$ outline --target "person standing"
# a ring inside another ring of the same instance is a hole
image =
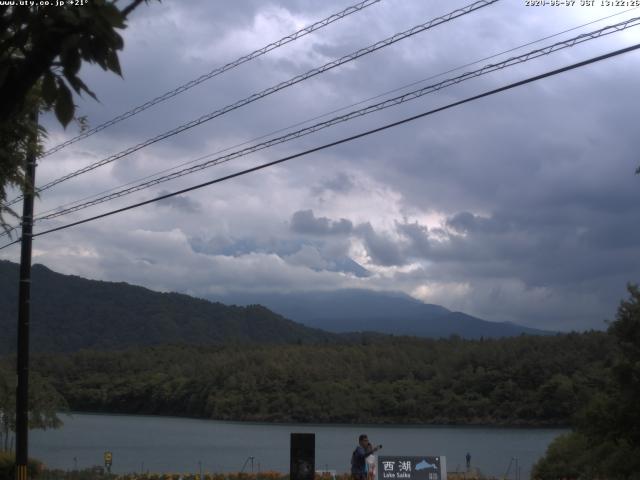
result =
[[[373,447],[370,443],[366,434],[359,435],[358,445],[352,454],[351,461],[351,474],[352,480],[366,480],[366,458],[382,448],[382,445],[378,445],[377,447]]]
[[[468,472],[470,470],[471,460],[471,456],[469,452],[467,452],[466,457],[466,468]]]

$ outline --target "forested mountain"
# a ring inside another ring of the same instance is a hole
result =
[[[309,328],[288,320],[260,306],[231,307],[174,293],[165,294],[122,283],[99,282],[58,274],[38,264],[33,268],[32,343],[34,352],[47,352],[33,355],[33,369],[60,392],[72,410],[173,415],[240,420],[319,422],[539,425],[568,425],[574,412],[606,384],[614,350],[611,337],[602,332],[476,340],[403,338],[377,334],[339,335]],[[5,353],[14,349],[18,265],[0,261],[0,346]],[[396,305],[390,301],[377,304],[381,312]],[[2,361],[11,366],[15,362],[6,356]],[[425,306],[416,301],[416,310]]]
[[[259,305],[244,307],[228,306],[176,293],[160,293],[124,283],[102,282],[56,273],[41,265],[34,265],[32,272],[32,292],[30,334],[32,351],[55,352],[69,352],[85,348],[96,349],[114,349],[172,343],[204,345],[236,343],[309,343],[342,341],[337,335],[306,327],[289,320]],[[18,264],[0,260],[0,353],[15,352],[17,317]]]
[[[578,408],[605,386],[613,356],[612,339],[602,332],[553,336],[527,336],[485,341],[390,338],[383,342],[343,345],[287,345],[246,348],[222,347],[153,347],[122,352],[83,352],[67,355],[38,355],[33,360],[33,368],[49,380],[68,402],[71,409],[77,411],[173,415],[232,420],[365,423],[547,425],[567,425]]]
[[[417,336],[431,338],[446,338],[453,334],[469,339],[509,337],[524,334],[540,335],[553,333],[510,323],[486,321],[461,312],[455,312],[438,305],[426,304],[400,292],[379,292],[368,290],[345,289],[333,291],[316,291],[285,293],[240,293],[220,295],[213,299],[228,304],[246,305],[251,304],[260,304],[288,318],[311,327],[334,332],[373,331],[390,334]]]
[[[69,352],[84,348],[95,349],[119,349],[128,347],[178,343],[207,345],[229,343],[342,343],[360,339],[360,335],[338,335],[322,330],[327,329],[336,332],[361,331],[446,338],[453,333],[465,338],[497,337],[544,332],[508,324],[485,321],[435,305],[427,305],[405,295],[353,290],[293,295],[271,296],[265,300],[280,298],[276,304],[280,310],[277,314],[261,305],[229,306],[176,293],[161,293],[125,283],[94,281],[75,276],[58,274],[41,265],[33,265],[31,345],[33,351]],[[15,351],[18,264],[0,260],[0,353]],[[231,300],[247,304],[235,295]]]

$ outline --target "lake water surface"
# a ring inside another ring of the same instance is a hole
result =
[[[163,417],[116,415],[75,414],[63,417],[64,426],[57,430],[30,432],[30,456],[40,459],[50,468],[73,469],[102,464],[105,450],[113,453],[112,473],[141,471],[182,473],[199,471],[200,465],[203,472],[223,472],[240,471],[246,463],[245,471],[251,471],[249,457],[253,457],[253,471],[275,470],[288,473],[290,432],[316,433],[316,469],[332,469],[341,472],[348,471],[350,458],[360,433],[367,433],[373,444],[383,443],[382,455],[446,455],[448,471],[464,469],[466,452],[470,452],[472,465],[488,475],[503,476],[511,463],[509,477],[514,479],[516,457],[521,468],[521,479],[528,478],[531,467],[544,453],[549,443],[564,431],[560,429],[527,429],[472,427],[315,425],[293,425],[242,423]]]

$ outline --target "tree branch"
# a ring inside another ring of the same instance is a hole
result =
[[[121,12],[121,13],[125,19],[126,19],[129,14],[139,6],[142,2],[147,0],[134,0],[130,5],[124,8]]]

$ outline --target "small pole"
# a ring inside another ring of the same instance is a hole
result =
[[[30,310],[31,263],[32,243],[33,211],[35,183],[38,114],[36,109],[31,115],[31,120],[37,126],[29,145],[25,164],[26,184],[23,195],[23,205],[19,293],[18,316],[17,361],[16,416],[16,480],[28,480],[28,392],[29,370],[29,332]]]

